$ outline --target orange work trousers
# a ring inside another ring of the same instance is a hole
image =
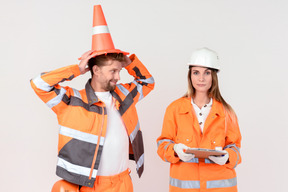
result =
[[[133,187],[131,178],[129,174],[130,170],[128,168],[127,170],[119,174],[111,176],[97,176],[96,179],[95,183],[93,188],[85,187],[86,186],[81,187],[80,192],[133,192]]]

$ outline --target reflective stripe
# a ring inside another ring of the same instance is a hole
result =
[[[190,160],[185,162],[186,163],[199,163],[199,159],[198,158],[194,158]],[[180,161],[184,162],[181,160],[180,160]]]
[[[82,98],[79,91],[73,88],[72,87],[74,94],[74,96],[82,100]]]
[[[41,75],[39,75],[32,80],[34,84],[35,84],[37,88],[47,92],[51,91],[53,87],[51,86],[47,83],[41,78]]]
[[[169,145],[175,142],[173,140],[165,139],[161,139],[163,140],[159,140],[157,143],[157,147],[159,147],[160,144],[164,142],[168,142],[164,147],[165,151]],[[166,162],[169,162],[165,157],[164,158]]]
[[[98,137],[99,136],[86,133],[80,131],[65,127],[60,125],[60,129],[59,134],[70,137],[83,141],[88,142],[93,144],[97,144],[98,138]],[[104,146],[104,141],[105,139],[106,138],[102,137],[100,139],[100,145]]]
[[[108,27],[105,25],[102,25],[98,26],[93,27],[92,31],[93,30],[92,34],[94,35],[95,34],[110,33]]]
[[[198,158],[194,158],[189,161],[185,161],[185,163],[199,163],[199,159]],[[205,163],[208,164],[216,164],[214,162],[208,159],[205,159]],[[180,160],[180,161],[184,162],[181,160]]]
[[[137,81],[141,81],[145,83],[152,84],[154,83],[154,79],[155,78],[151,77],[147,79],[140,79]]]
[[[50,108],[51,108],[57,105],[61,102],[63,97],[66,92],[67,91],[63,88],[61,88],[60,91],[60,93],[55,97],[46,103],[46,105]]]
[[[165,151],[167,148],[171,143],[170,142],[164,146]]]
[[[167,142],[174,143],[174,141],[167,139],[161,139],[163,140],[159,140],[157,143],[157,147],[159,147],[160,144],[164,142]]]
[[[133,131],[130,135],[129,137],[131,142],[132,143],[136,136],[140,127],[139,121],[138,121],[136,126]]]
[[[175,179],[171,177],[170,178],[170,185],[176,187],[186,189],[200,189],[200,181],[185,180],[181,180]]]
[[[136,168],[137,170],[143,166],[144,162],[144,152],[140,157],[137,162]]]
[[[240,147],[239,149],[235,144],[232,144],[225,146],[224,149],[230,148],[231,150],[232,148],[233,152],[234,150],[237,155],[237,158],[235,166],[234,165],[233,169],[236,168],[237,164],[238,166],[238,162],[240,157],[240,153],[239,155],[240,151]]]
[[[72,173],[74,173],[82,175],[89,177],[90,171],[92,169],[85,167],[73,164],[61,158],[58,158],[58,161],[57,166],[61,167],[68,171]],[[96,178],[97,174],[97,170],[95,168],[93,171],[92,178]]]
[[[225,145],[224,149],[229,148],[235,147],[240,154],[240,148],[237,147],[236,144],[231,144],[226,146]]]
[[[236,168],[237,164],[238,166],[239,157],[239,153],[233,148],[231,148],[232,150],[236,152],[237,156],[237,158],[235,166],[234,165],[233,169]]]
[[[155,78],[151,77],[147,79],[137,79],[137,81],[135,80],[131,83],[133,83],[137,86],[137,90],[140,94],[139,98],[138,102],[139,101],[144,97],[143,92],[143,84],[142,86],[139,82],[138,84],[139,81],[146,83],[152,84],[154,83],[154,79]]]
[[[237,179],[236,177],[234,178],[225,180],[221,180],[207,181],[206,183],[207,189],[212,188],[219,188],[232,187],[237,185]]]
[[[208,164],[216,164],[214,162],[209,159],[205,159],[205,163]]]
[[[137,86],[137,91],[138,91],[140,95],[138,101],[139,101],[144,97],[142,89],[143,86],[136,81],[134,79],[133,83]]]
[[[122,93],[126,96],[130,93],[129,92],[123,85],[119,84],[116,85]]]

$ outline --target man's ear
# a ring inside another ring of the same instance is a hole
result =
[[[95,65],[92,67],[92,70],[95,75],[96,74],[98,73],[100,69],[99,66]]]

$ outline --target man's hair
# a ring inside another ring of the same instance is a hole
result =
[[[92,69],[94,65],[97,65],[99,67],[105,66],[106,65],[106,61],[111,60],[116,60],[120,62],[123,62],[124,61],[124,57],[123,53],[109,53],[101,55],[91,58],[88,62],[88,66],[90,70],[92,78],[93,76],[93,69]]]

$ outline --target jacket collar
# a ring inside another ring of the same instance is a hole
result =
[[[86,93],[89,105],[92,105],[100,101],[95,93],[95,92],[91,85],[91,77],[87,82],[85,86]],[[121,99],[115,91],[112,91],[110,92],[113,98],[114,97],[120,104],[122,101]]]
[[[217,101],[213,98],[213,100],[212,107],[210,112],[219,116],[224,117],[225,115],[224,111],[224,107],[222,103],[221,105],[221,103]]]
[[[93,104],[98,102],[98,98],[95,94],[94,90],[91,85],[91,79],[89,79],[85,86],[86,93],[89,105],[93,105]]]
[[[182,102],[180,107],[179,112],[185,114],[185,113],[189,113],[192,109],[193,107],[191,103],[191,97],[183,97],[183,102]],[[223,106],[220,102],[216,101],[213,97],[213,100],[212,107],[210,113],[217,114],[215,115],[221,116],[225,116],[224,111],[223,112],[224,108]]]
[[[179,112],[185,114],[185,113],[189,113],[190,112],[192,108],[191,100],[190,96],[189,98],[185,97],[182,97],[183,101],[182,99],[181,105],[179,109]]]

